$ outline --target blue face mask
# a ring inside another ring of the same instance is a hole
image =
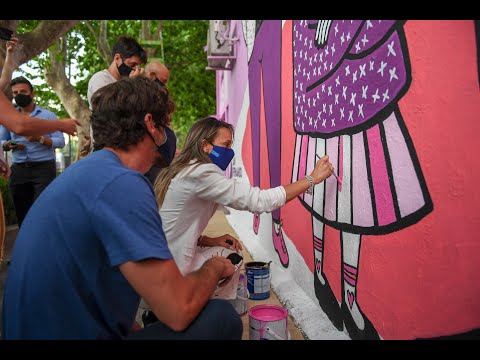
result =
[[[212,161],[215,164],[219,167],[224,171],[225,171],[233,158],[235,154],[233,150],[229,148],[214,145],[209,157]]]
[[[162,156],[155,164],[161,168],[169,166],[172,161],[176,151],[176,137],[174,132],[168,127],[164,127],[165,140],[162,144],[158,145],[152,135],[147,130],[147,133],[150,137],[154,143],[157,149],[157,152]]]

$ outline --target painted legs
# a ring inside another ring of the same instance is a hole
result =
[[[270,176],[270,187],[280,186],[281,130],[281,42],[282,20],[272,20],[270,21],[263,21],[255,37],[255,43],[249,63],[249,87],[253,162],[253,180],[254,186],[260,186],[260,122],[262,91],[263,93],[265,118],[267,138],[268,159]],[[280,209],[272,211],[272,232],[273,244],[282,265],[288,268],[289,258],[283,235],[280,213]],[[259,220],[259,215],[254,215],[253,231],[258,234]]]
[[[314,247],[314,286],[316,296],[322,309],[327,315],[337,329],[341,331],[345,327],[349,335],[352,339],[379,339],[378,334],[372,324],[361,310],[357,300],[357,285],[359,258],[361,239],[361,235],[341,232],[342,256],[342,298],[341,307],[338,303],[326,277],[323,271],[324,245],[324,235],[325,225],[312,217],[314,235],[313,239]]]

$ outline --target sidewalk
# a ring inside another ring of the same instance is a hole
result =
[[[220,236],[228,233],[238,238],[238,236],[228,222],[223,211],[217,211],[212,218],[203,234],[210,236]],[[271,289],[269,298],[264,300],[248,300],[248,306],[249,310],[253,306],[263,304],[271,304],[282,305],[275,294]],[[295,325],[293,320],[290,316],[288,322],[288,327],[292,340],[305,340],[305,339],[300,330]],[[249,316],[247,314],[242,317],[244,328],[242,340],[249,340]],[[244,247],[243,253],[244,257],[244,264],[254,260]]]

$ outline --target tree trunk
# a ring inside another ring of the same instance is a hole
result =
[[[84,22],[96,39],[97,47],[99,53],[107,65],[108,67],[113,60],[111,52],[111,49],[108,42],[107,34],[107,30],[108,20],[100,20],[100,27],[98,31],[95,28],[93,21],[88,20]]]
[[[18,66],[22,65],[43,52],[51,46],[57,40],[79,22],[79,20],[42,20],[35,29],[27,33],[21,34],[15,34],[19,39],[14,59]],[[16,33],[19,21],[20,20],[0,20],[0,26],[8,28]],[[0,67],[3,67],[5,56],[5,46],[0,47]]]
[[[81,123],[78,133],[78,140],[79,144],[78,149],[81,149],[84,143],[84,135],[89,135],[90,119],[90,111],[86,103],[81,97],[72,85],[67,77],[65,70],[66,47],[64,39],[60,39],[55,45],[49,48],[48,53],[51,62],[50,66],[45,67],[45,78],[47,82],[53,89],[59,98],[68,113],[70,117],[74,118]],[[79,150],[74,158],[78,161],[79,155]]]

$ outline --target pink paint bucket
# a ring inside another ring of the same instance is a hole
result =
[[[249,336],[250,340],[287,340],[290,338],[288,330],[288,313],[286,309],[277,305],[258,305],[249,309],[248,313],[249,315]]]

